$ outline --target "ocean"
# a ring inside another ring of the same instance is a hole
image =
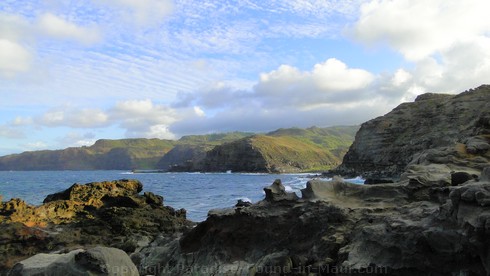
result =
[[[134,173],[123,171],[0,171],[0,193],[3,197],[3,202],[13,198],[21,198],[30,204],[37,205],[41,204],[45,197],[49,194],[61,191],[76,183],[80,184],[110,180],[125,179],[137,179],[143,183],[143,192],[149,191],[164,197],[164,205],[171,206],[177,209],[183,208],[187,210],[188,219],[198,222],[206,219],[209,210],[219,208],[233,207],[239,199],[255,202],[263,199],[265,195],[263,188],[270,185],[276,179],[281,179],[288,192],[295,192],[301,197],[300,189],[306,188],[306,182],[311,179],[309,174],[279,174],[225,173]],[[347,180],[359,184],[364,181],[360,178]]]

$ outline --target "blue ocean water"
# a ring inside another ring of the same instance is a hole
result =
[[[91,182],[122,179],[139,179],[143,184],[143,192],[149,191],[164,197],[164,204],[178,209],[183,208],[187,210],[188,219],[195,221],[201,221],[205,220],[210,209],[230,207],[234,206],[239,198],[255,202],[264,199],[263,188],[269,185],[276,179],[281,179],[287,190],[295,192],[300,196],[300,190],[306,186],[306,182],[311,179],[307,174],[283,174],[279,175],[271,174],[223,173],[133,173],[121,171],[0,171],[0,194],[5,202],[11,198],[20,198],[31,204],[37,205],[42,203],[45,197],[49,194],[61,191],[76,183],[82,184]],[[361,178],[349,180],[355,183],[363,183]]]

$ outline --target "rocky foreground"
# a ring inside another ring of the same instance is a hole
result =
[[[191,227],[193,223],[187,220],[185,210],[176,210],[167,206],[163,206],[163,198],[150,192],[140,195],[144,185],[136,180],[117,180],[119,181],[96,182],[83,185],[75,184],[65,191],[47,196],[41,206],[30,206],[20,199],[14,199],[0,204],[0,270],[4,274],[17,262],[40,252],[53,252],[58,254],[38,257],[25,264],[26,268],[22,270],[23,262],[16,266],[12,275],[33,275],[40,272],[36,269],[42,264],[46,266],[53,262],[54,271],[60,270],[61,263],[71,263],[70,259],[63,255],[56,255],[75,250],[80,251],[78,255],[71,253],[67,255],[73,259],[79,255],[82,259],[92,254],[99,256],[113,256],[115,252],[129,259],[126,253],[131,253],[147,245],[158,237],[178,235]],[[116,251],[112,249],[90,249],[96,246],[114,247],[122,250]],[[96,267],[97,261],[86,264]],[[69,275],[83,275],[74,273]]]
[[[28,206],[20,200],[12,200],[2,204],[0,210],[2,233],[0,237],[1,262],[4,270],[13,266],[10,275],[34,275],[38,273],[57,275],[54,271],[62,271],[66,275],[204,275],[490,275],[490,123],[489,108],[490,86],[482,86],[456,96],[422,95],[414,103],[402,105],[386,115],[363,124],[338,173],[360,174],[372,178],[369,185],[350,184],[337,177],[330,181],[310,180],[300,196],[287,192],[279,179],[265,189],[265,199],[254,204],[239,202],[236,207],[210,211],[207,220],[194,226],[185,219],[185,212],[162,206],[162,198],[151,193],[139,194],[142,189],[141,182],[121,181],[75,185],[67,191],[47,197],[43,205],[36,207]],[[37,252],[52,252],[43,255]]]

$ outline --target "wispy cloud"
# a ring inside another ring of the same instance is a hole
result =
[[[83,43],[87,44],[91,44],[100,41],[101,37],[100,31],[98,30],[96,26],[92,27],[82,27],[75,24],[67,21],[60,17],[50,13],[45,13],[37,19],[36,25],[40,33],[58,39],[71,39]]]

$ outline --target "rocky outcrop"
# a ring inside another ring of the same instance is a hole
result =
[[[12,266],[15,262],[39,252],[51,252],[57,250],[102,245],[119,248],[129,253],[147,244],[160,235],[173,235],[181,232],[192,226],[191,222],[186,220],[186,210],[176,210],[167,206],[163,206],[163,198],[147,191],[142,195],[138,194],[143,190],[142,184],[136,180],[118,180],[116,181],[96,182],[83,185],[75,184],[65,191],[47,196],[42,205],[38,206],[32,206],[19,199],[14,199],[0,204],[0,270],[5,269]]]
[[[41,275],[66,276],[64,275],[82,276],[86,275],[133,276],[139,275],[137,268],[126,253],[120,249],[97,246],[86,250],[80,249],[65,253],[49,254],[41,253],[20,262],[15,265],[9,273],[11,276],[19,275],[28,276]]]
[[[490,136],[490,85],[484,85],[457,95],[425,94],[420,96],[412,103],[403,103],[387,114],[364,123],[356,135],[355,141],[345,156],[342,164],[336,172],[340,174],[347,174],[362,175],[368,178],[398,178],[408,164],[434,163],[447,164],[457,170],[458,166],[473,169],[478,173],[489,160],[488,155]]]
[[[340,178],[328,182],[316,180],[310,181],[302,192],[302,199],[286,192],[280,181],[276,181],[269,187],[265,188],[266,196],[264,200],[249,206],[240,205],[233,208],[210,211],[208,218],[179,239],[160,240],[132,255],[143,273],[158,275],[332,275],[355,275],[368,273],[379,275],[490,275],[489,249],[490,231],[490,185],[486,174],[479,176],[480,182],[473,179],[454,187],[441,176],[428,177],[425,171],[420,170],[409,175],[401,182],[381,185],[356,185],[345,182]]]

